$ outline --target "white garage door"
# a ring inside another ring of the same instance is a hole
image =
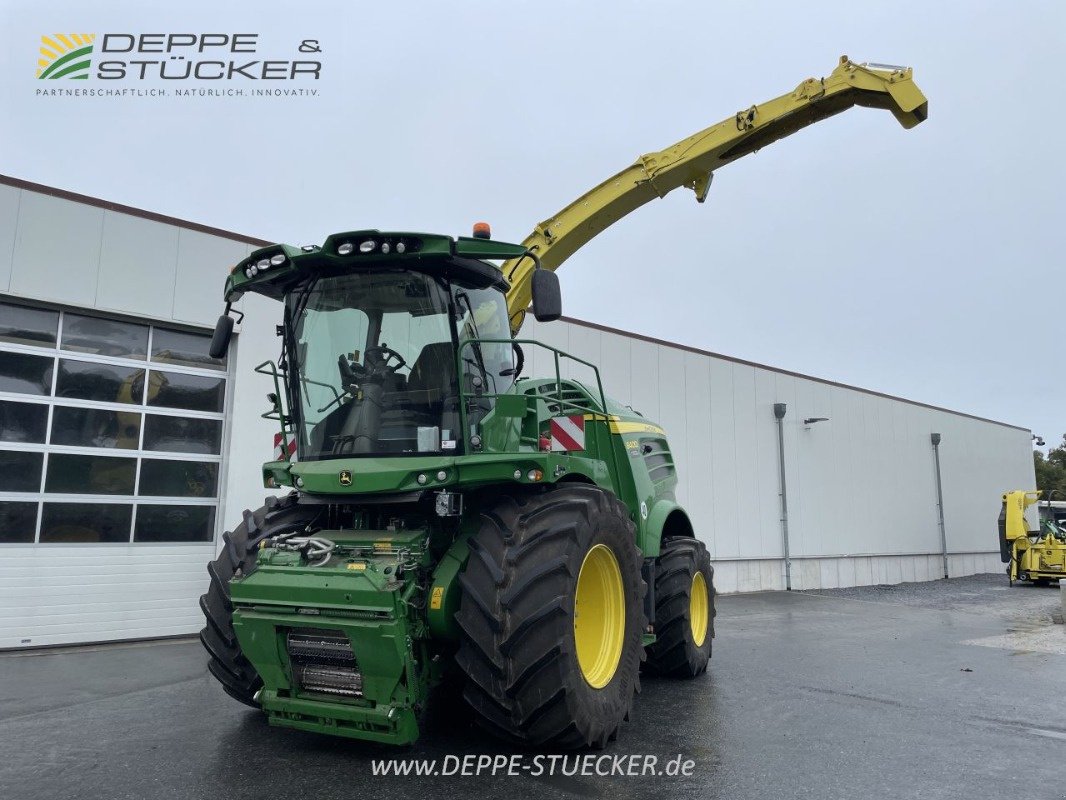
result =
[[[0,621],[0,647],[160,635],[173,632],[168,622],[194,611],[206,555],[213,549],[222,465],[223,419],[227,387],[226,362],[208,357],[209,335],[122,319],[0,302],[0,541],[4,546],[2,601],[7,612]],[[156,580],[145,576],[149,564]]]

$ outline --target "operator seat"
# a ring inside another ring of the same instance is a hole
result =
[[[459,399],[457,391],[454,344],[450,341],[426,344],[414,362],[407,380],[406,392],[399,393],[408,405],[408,409],[423,417],[425,425],[439,426],[444,440],[453,439],[459,434],[460,424]]]
[[[425,344],[412,366],[407,382],[407,391],[412,402],[429,406],[439,404],[445,397],[453,394],[455,387],[455,372],[454,349],[451,341]]]

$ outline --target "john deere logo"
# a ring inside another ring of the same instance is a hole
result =
[[[63,78],[83,80],[89,78],[95,34],[42,34],[36,73],[38,79],[58,79]]]
[[[352,483],[352,474],[350,470],[342,470],[339,474],[339,480],[342,486],[350,486]]]

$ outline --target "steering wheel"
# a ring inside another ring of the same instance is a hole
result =
[[[391,372],[395,372],[406,366],[406,361],[401,354],[384,345],[367,348],[364,353],[364,363],[373,371],[377,371],[377,369],[387,369]],[[377,362],[372,368],[370,365],[370,360]],[[397,363],[389,363],[393,360]]]

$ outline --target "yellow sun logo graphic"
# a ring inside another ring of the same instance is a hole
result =
[[[37,79],[85,79],[89,77],[91,55],[96,34],[58,34],[42,35],[37,65]]]

